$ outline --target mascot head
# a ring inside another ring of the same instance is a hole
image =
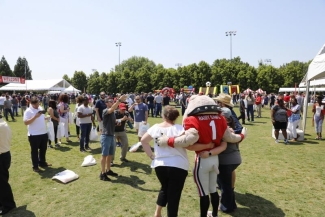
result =
[[[204,96],[196,95],[192,95],[189,100],[188,106],[184,114],[183,119],[183,121],[186,117],[195,115],[208,114],[217,114],[221,113],[221,109],[220,108],[215,102],[213,99],[207,96],[203,95]]]

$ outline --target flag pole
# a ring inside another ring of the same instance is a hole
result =
[[[25,62],[25,77],[26,91],[26,95],[27,93],[27,85],[26,72],[26,58],[24,56]]]

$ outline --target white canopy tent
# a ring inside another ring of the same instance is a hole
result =
[[[285,87],[287,88],[279,88],[279,91],[277,92],[293,92],[297,91],[298,93],[301,92],[306,92],[306,88],[304,87],[305,88],[298,87],[300,88],[295,88],[293,87],[289,88]],[[325,87],[315,87],[314,89],[314,87],[308,91],[312,92],[314,91],[319,92],[325,92]]]
[[[74,94],[82,92],[82,91],[75,88],[71,85],[70,86],[62,91],[62,92],[67,93],[74,93]]]
[[[308,68],[308,70],[304,78],[301,83],[306,85],[306,93],[304,102],[303,119],[303,130],[304,132],[306,127],[306,123],[308,104],[309,92],[309,88],[311,85],[311,81],[322,80],[325,78],[325,43],[310,64]]]
[[[27,80],[26,79],[25,84],[14,83],[10,83],[0,88],[0,91],[63,91],[73,85],[70,84],[70,83],[63,79],[51,79],[49,80]]]

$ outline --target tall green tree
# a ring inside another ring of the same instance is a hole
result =
[[[32,80],[32,72],[29,67],[27,59],[25,57],[23,58],[19,57],[17,60],[16,65],[15,64],[13,74],[17,77],[26,77],[27,80]],[[26,71],[26,76],[25,74]]]
[[[108,90],[107,88],[107,93],[113,94],[114,93],[118,93],[119,91],[117,85],[119,81],[119,74],[121,73],[117,72],[112,72],[112,71],[106,76],[108,77],[107,80],[107,84]]]
[[[298,86],[308,70],[308,65],[310,64],[306,63],[297,61],[293,61],[291,62],[280,66],[279,71],[282,75],[284,80],[283,85],[285,87],[294,87],[296,83],[297,87]]]
[[[167,70],[164,68],[162,64],[158,64],[155,68],[154,73],[153,71],[150,75],[150,79],[152,86],[153,90],[159,90],[166,86],[171,85],[171,84],[166,83],[164,80],[165,77],[169,75],[167,75]]]
[[[101,90],[100,84],[99,73],[96,71],[90,75],[88,80],[87,83],[87,92],[94,94],[99,94],[100,92],[100,88]]]
[[[100,91],[103,91],[107,93],[108,91],[108,84],[107,86],[108,79],[108,75],[104,72],[102,72],[99,77]]]
[[[150,82],[150,75],[154,68],[152,65],[148,64],[146,64],[138,70],[137,70],[136,74],[137,82],[138,80],[137,85],[134,91],[141,92],[150,92],[154,88]]]
[[[11,69],[10,68],[10,67],[4,56],[2,56],[0,63],[0,75],[5,76],[14,76],[14,75]]]
[[[64,74],[62,78],[63,79],[67,81],[68,83],[72,84],[72,82],[71,78],[68,78],[70,77],[66,74]]]
[[[274,67],[271,65],[260,65],[257,70],[257,74],[256,83],[258,86],[253,89],[253,90],[259,88],[263,89],[264,91],[271,92],[278,92],[279,88],[282,87],[284,82],[283,77],[279,72],[279,69]]]
[[[87,89],[87,78],[86,74],[82,71],[75,71],[72,78],[71,77],[72,84],[74,87],[82,91],[88,90]]]

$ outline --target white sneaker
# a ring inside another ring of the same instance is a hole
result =
[[[207,213],[207,217],[213,217],[212,212],[213,211],[208,211]]]
[[[278,138],[277,140],[276,138],[275,143],[279,143]]]

